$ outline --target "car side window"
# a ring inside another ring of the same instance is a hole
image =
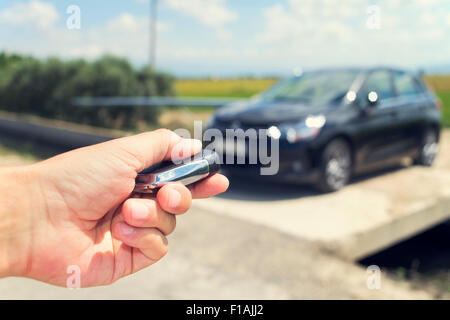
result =
[[[392,89],[391,73],[388,71],[381,70],[379,71],[375,71],[370,74],[367,79],[361,91],[361,103],[366,104],[367,97],[370,92],[376,92],[378,96],[378,100],[380,104],[380,107],[382,107],[382,102],[383,102],[394,97],[393,87]]]
[[[409,96],[418,94],[422,92],[420,89],[419,85],[413,77],[408,74],[404,72],[396,72],[394,76],[394,83],[397,95],[397,96],[401,97],[405,96]]]

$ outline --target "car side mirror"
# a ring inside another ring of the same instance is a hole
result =
[[[371,91],[367,96],[367,104],[369,108],[373,108],[379,103],[379,99],[378,95],[375,91]]]

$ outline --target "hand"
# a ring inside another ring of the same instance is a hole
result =
[[[191,199],[209,197],[225,191],[229,181],[219,173],[188,188],[180,184],[169,184],[160,189],[155,199],[149,196],[139,197],[131,195],[137,173],[152,165],[171,158],[172,150],[190,150],[182,157],[188,157],[200,151],[201,141],[183,139],[169,130],[159,130],[72,151],[25,168],[9,169],[3,172],[0,184],[0,259],[5,260],[3,274],[0,267],[0,276],[23,276],[65,287],[68,276],[67,268],[73,265],[81,269],[81,287],[111,284],[118,279],[151,265],[161,259],[167,252],[168,244],[166,236],[173,232],[177,215],[185,213],[191,205]]]

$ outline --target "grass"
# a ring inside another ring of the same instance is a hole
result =
[[[175,91],[178,96],[191,97],[219,97],[242,98],[248,98],[265,90],[275,83],[278,80],[274,78],[236,78],[234,79],[180,79],[175,82]],[[435,75],[426,77],[427,83],[433,88],[441,100],[443,107],[443,125],[450,128],[450,75]],[[213,112],[214,108],[202,108],[190,107],[186,109],[192,112]]]
[[[432,88],[438,92],[450,92],[450,75],[431,75],[426,77],[426,81]]]
[[[437,92],[437,94],[440,99],[442,103],[442,110],[443,122],[443,126],[448,127],[450,127],[450,90],[448,91]]]
[[[433,88],[440,99],[442,103],[443,126],[450,127],[450,75],[432,75],[426,77],[426,82]]]
[[[221,79],[180,79],[175,82],[175,91],[178,96],[189,97],[206,97],[210,98],[214,97],[229,98],[249,98],[265,90],[275,83],[278,80],[274,78],[243,78]],[[214,113],[215,108],[201,108],[193,106],[195,107],[187,107],[186,110],[195,113],[202,113],[207,112],[210,114]]]
[[[176,95],[188,97],[221,97],[244,98],[248,98],[260,92],[265,90],[270,86],[275,83],[276,79],[270,78],[241,78],[239,79],[185,79],[176,81],[175,86]]]

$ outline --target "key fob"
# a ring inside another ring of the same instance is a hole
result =
[[[169,183],[179,182],[186,186],[211,176],[220,170],[219,156],[216,152],[208,150],[202,150],[200,153],[188,159],[183,160],[183,162],[179,164],[175,164],[172,162],[164,162],[146,169],[137,175],[135,185],[134,192],[139,193],[148,193],[152,194],[157,192],[160,188]]]

